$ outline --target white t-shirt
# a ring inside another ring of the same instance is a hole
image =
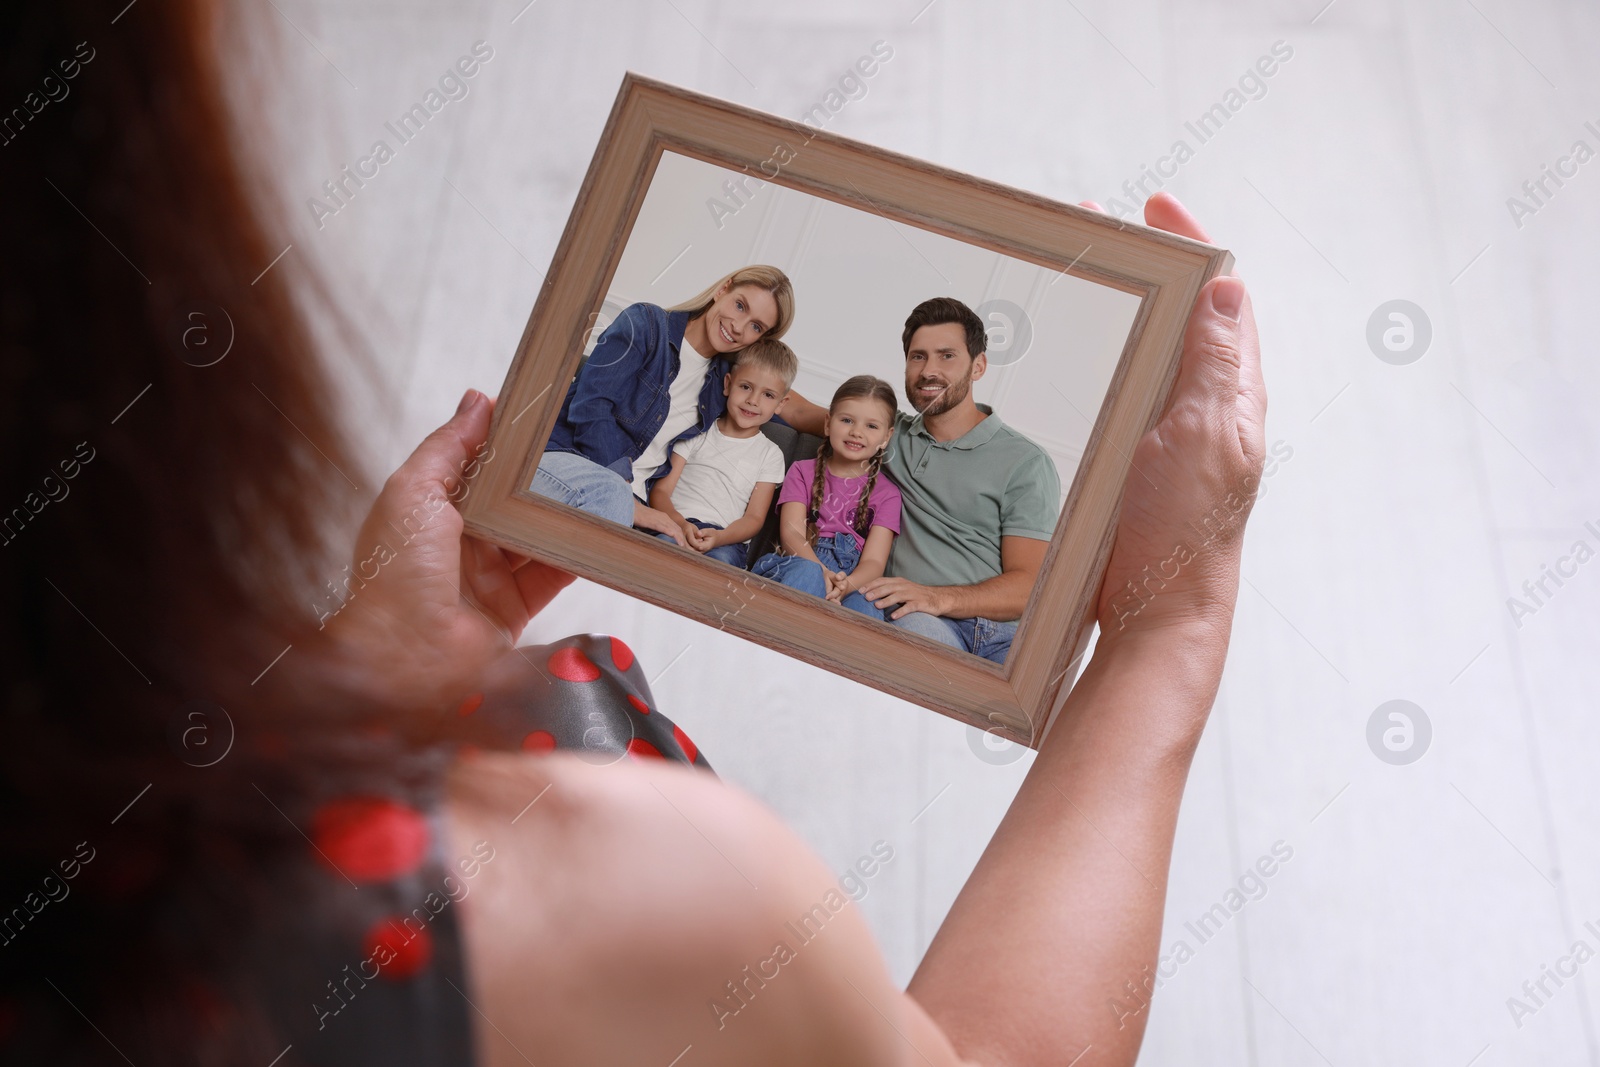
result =
[[[669,409],[663,425],[641,454],[632,464],[632,488],[637,497],[647,501],[646,482],[666,460],[670,443],[681,433],[699,420],[698,400],[710,361],[686,340],[680,346],[680,368],[669,387]]]
[[[705,433],[678,443],[672,451],[685,456],[685,464],[672,495],[672,504],[686,518],[698,519],[725,528],[745,514],[753,491],[758,482],[781,484],[786,476],[782,450],[760,432],[749,438],[731,438],[721,432],[716,422]]]

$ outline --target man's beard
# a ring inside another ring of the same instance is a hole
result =
[[[908,402],[925,418],[942,414],[963,402],[969,394],[972,380],[970,373],[961,379],[949,382],[941,392],[925,400],[918,391],[922,384],[937,384],[937,380],[919,380],[908,388]]]

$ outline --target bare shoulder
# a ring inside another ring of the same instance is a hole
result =
[[[632,761],[598,767],[566,752],[545,756],[481,755],[456,763],[450,780],[448,847],[464,854],[487,855],[461,913],[481,1063],[489,1067],[532,1062],[726,1064],[960,1064],[948,1041],[915,1002],[894,986],[868,926],[820,859],[757,799],[689,766]]]

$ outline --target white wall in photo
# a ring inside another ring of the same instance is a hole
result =
[[[901,337],[906,316],[920,301],[950,295],[983,312],[992,348],[989,370],[974,388],[974,397],[1046,450],[1056,464],[1064,501],[1137,312],[1138,296],[996,252],[674,152],[663,153],[606,295],[611,310],[642,300],[672,307],[739,267],[760,262],[786,271],[795,289],[797,314],[783,340],[796,350],[802,368],[793,389],[825,407],[837,385],[855,374],[873,374],[891,383],[906,409]]]

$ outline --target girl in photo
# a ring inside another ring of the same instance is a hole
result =
[[[815,459],[797,461],[788,471],[779,495],[781,552],[765,554],[752,568],[753,574],[823,598],[881,621],[883,613],[855,590],[883,574],[893,540],[900,528],[901,492],[881,470],[895,423],[896,397],[889,383],[867,374],[848,379],[836,391],[829,407],[825,440]]]

